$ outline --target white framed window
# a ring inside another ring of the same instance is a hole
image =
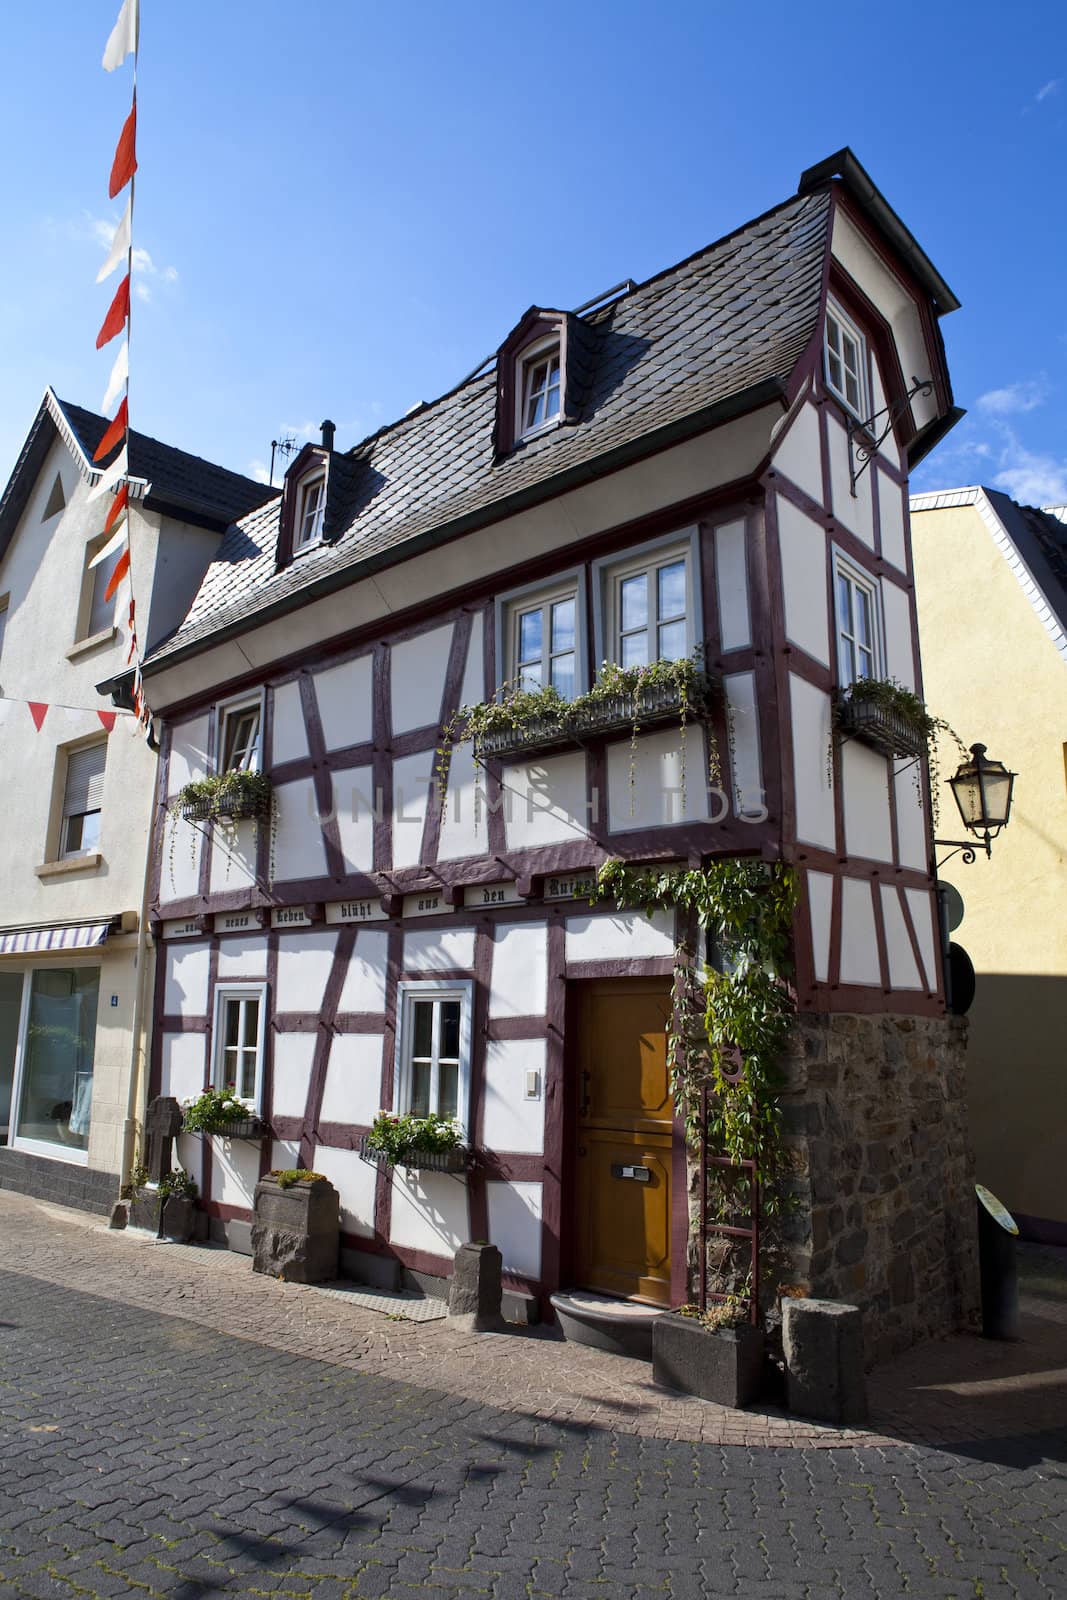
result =
[[[398,1031],[395,1105],[396,1113],[426,1116],[432,1113],[467,1124],[469,1109],[471,1037],[472,981],[426,981],[401,981],[398,986],[399,1027]]]
[[[299,486],[293,542],[294,551],[322,541],[326,494],[325,475],[320,473],[304,480]]]
[[[881,625],[879,585],[875,579],[835,549],[834,554],[834,599],[838,676],[840,688],[846,688],[855,682],[881,676]]]
[[[66,859],[84,855],[99,849],[101,830],[101,816],[106,755],[106,739],[92,744],[68,752],[63,797],[59,858]]]
[[[518,412],[516,423],[516,437],[525,437],[558,420],[561,412],[561,389],[562,385],[561,346],[558,339],[554,338],[536,346],[521,357],[517,388]]]
[[[672,536],[620,560],[595,564],[601,591],[601,642],[597,652],[624,669],[648,665],[657,660],[679,660],[692,653],[700,636],[699,606],[694,584],[696,552],[695,533],[682,541]]]
[[[837,305],[831,302],[826,305],[824,347],[826,383],[831,390],[861,421],[868,416],[866,373],[866,350],[864,337]]]
[[[217,767],[218,771],[244,770],[259,771],[261,766],[262,701],[258,700],[219,707],[220,727]]]
[[[267,990],[265,984],[240,985],[219,984],[215,993],[214,1038],[212,1081],[217,1089],[229,1089],[241,1100],[259,1113],[262,1109],[262,1082]]]
[[[575,575],[555,589],[522,596],[508,602],[505,611],[506,651],[506,680],[524,690],[535,690],[552,685],[565,700],[574,699],[584,675],[580,669],[580,598],[578,581]]]

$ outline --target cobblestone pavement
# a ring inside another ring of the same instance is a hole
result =
[[[1028,1326],[1055,1330],[1046,1353],[953,1340],[928,1352],[993,1351],[1007,1369],[925,1391],[948,1410],[951,1428],[978,1412],[973,1385],[1000,1402],[1001,1425],[942,1449],[903,1443],[861,1444],[839,1435],[740,1446],[662,1435],[659,1410],[627,1415],[618,1389],[601,1417],[583,1415],[607,1357],[581,1368],[587,1400],[555,1411],[541,1402],[553,1374],[572,1382],[569,1346],[511,1335],[462,1341],[440,1325],[395,1324],[332,1305],[328,1297],[254,1278],[235,1258],[117,1239],[55,1209],[0,1195],[0,1596],[314,1596],[316,1600],[488,1596],[495,1600],[595,1600],[736,1596],[744,1600],[851,1600],[904,1596],[990,1600],[1067,1596],[1067,1430],[1057,1410],[1067,1356],[1067,1327],[1055,1282],[1042,1290]],[[526,1357],[526,1403],[517,1391],[495,1406],[505,1351]],[[1040,1429],[1028,1398],[1034,1387],[1044,1403]],[[714,1412],[697,1402],[674,1400],[681,1413]],[[349,1327],[348,1360],[342,1358],[338,1317]],[[467,1388],[454,1390],[451,1375],[466,1366]],[[213,1324],[208,1314],[210,1283],[217,1289]],[[73,1270],[59,1279],[64,1249]]]

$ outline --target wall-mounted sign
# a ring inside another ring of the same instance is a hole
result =
[[[447,903],[441,891],[424,891],[425,892],[405,896],[403,900],[402,913],[403,917],[411,917],[447,913],[454,909]]]
[[[544,879],[544,900],[555,900],[588,897],[595,887],[595,874],[585,873],[562,876],[549,876]]]
[[[464,904],[468,906],[477,906],[486,907],[516,903],[522,900],[515,881],[509,881],[489,884],[468,885],[464,892]]]
[[[325,908],[325,920],[329,924],[359,923],[386,919],[386,912],[378,899],[367,898],[327,904]]]
[[[312,925],[313,920],[307,913],[304,907],[277,907],[272,910],[271,917],[271,924],[272,928],[289,927],[307,927]]]
[[[197,919],[179,919],[177,920],[164,921],[162,928],[162,935],[164,939],[178,939],[202,936],[203,930]]]
[[[225,933],[256,930],[262,928],[262,921],[261,914],[254,910],[217,913],[214,917],[214,929],[216,933]]]

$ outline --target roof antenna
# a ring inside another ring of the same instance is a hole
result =
[[[287,460],[297,451],[296,439],[289,434],[278,439],[271,439],[271,460],[268,486],[273,486],[273,480],[276,452]]]

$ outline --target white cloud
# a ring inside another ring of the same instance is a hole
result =
[[[1046,379],[1019,381],[1000,388],[988,391],[979,397],[977,403],[978,408],[990,415],[1003,416],[1029,412],[1041,406],[1048,397],[1049,389]]]
[[[250,461],[246,470],[248,475],[257,482],[264,484],[270,484],[270,473],[267,464],[260,459],[256,458]]]
[[[1012,436],[1011,442],[1001,455],[1002,470],[994,477],[994,485],[1005,490],[1015,500],[1023,504],[1040,506],[1057,505],[1067,502],[1067,461],[1057,460],[1053,456],[1029,451]]]
[[[1035,97],[1036,102],[1040,103],[1059,89],[1062,79],[1054,79],[1047,82],[1039,89]]]

